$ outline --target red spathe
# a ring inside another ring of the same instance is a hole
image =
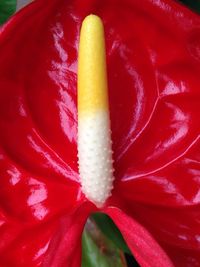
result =
[[[113,145],[115,165],[115,181],[113,193],[102,211],[111,216],[120,229],[133,253],[142,267],[200,267],[200,140],[200,17],[174,1],[168,0],[83,0],[50,0],[37,0],[18,13],[1,29],[0,36],[0,267],[80,267],[81,243],[81,233],[88,215],[97,209],[83,196],[80,188],[77,164],[77,58],[80,26],[84,17],[92,13],[100,16],[104,22],[105,28]]]

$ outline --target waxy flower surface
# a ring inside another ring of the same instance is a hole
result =
[[[169,0],[51,0],[37,0],[11,18],[0,30],[0,267],[81,267],[81,236],[86,220],[91,213],[98,211],[108,214],[119,228],[134,256],[142,267],[200,267],[200,122],[200,17],[175,1]],[[114,164],[114,181],[112,193],[103,206],[98,208],[86,198],[82,192],[78,168],[77,125],[77,70],[78,48],[81,23],[88,14],[96,14],[102,19],[105,29],[108,81]]]

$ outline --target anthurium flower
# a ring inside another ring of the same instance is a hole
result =
[[[98,211],[108,214],[118,226],[134,256],[142,267],[200,267],[200,155],[199,151],[200,115],[200,17],[173,0],[106,0],[53,0],[49,1],[37,0],[11,18],[0,30],[0,267],[60,267],[64,266],[77,267],[81,266],[81,235],[85,222],[91,213]],[[113,165],[114,169],[111,196],[101,205],[97,205],[83,193],[78,167],[77,127],[78,123],[77,100],[77,64],[81,23],[88,14],[96,14],[102,19],[105,31],[109,101],[112,135]]]

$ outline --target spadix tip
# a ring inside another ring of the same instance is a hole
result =
[[[80,36],[79,52],[78,73],[78,106],[79,118],[86,115],[95,113],[99,111],[108,110],[107,82],[106,57],[105,46],[104,29],[102,19],[95,15],[88,15],[84,20],[82,24]]]

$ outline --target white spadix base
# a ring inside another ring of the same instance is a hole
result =
[[[82,190],[88,199],[94,203],[99,207],[103,206],[108,197],[111,195],[111,191],[113,187],[113,182],[114,178],[113,173],[113,167],[112,154],[111,139],[110,122],[108,112],[104,111],[98,111],[91,114],[87,114],[87,116],[83,116],[79,117],[78,128],[78,147],[79,167],[80,179],[81,177]]]

